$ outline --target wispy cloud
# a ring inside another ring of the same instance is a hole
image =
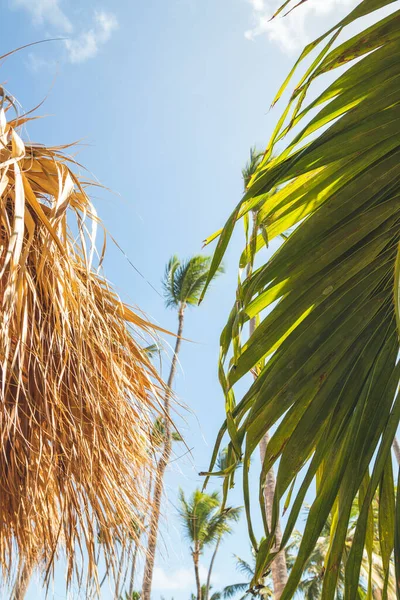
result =
[[[159,590],[165,591],[170,590],[188,590],[194,588],[194,574],[193,569],[185,568],[181,568],[174,571],[166,571],[160,567],[155,567],[153,578],[153,588]],[[200,579],[205,580],[207,576],[207,569],[202,565],[200,565]]]
[[[107,13],[103,11],[95,11],[94,24],[93,28],[83,32],[76,38],[65,40],[65,44],[70,62],[74,63],[78,63],[94,57],[97,54],[99,47],[107,42],[111,36],[112,32],[117,29],[118,25],[116,17],[111,13]]]
[[[263,34],[267,36],[269,40],[275,43],[285,52],[291,54],[298,51],[307,43],[316,37],[326,23],[324,17],[333,13],[336,21],[352,7],[357,4],[356,0],[308,0],[288,15],[284,17],[279,16],[271,21],[271,17],[277,8],[282,4],[282,0],[246,0],[252,7],[251,19],[254,26],[245,32],[245,37],[251,40]]]
[[[101,46],[107,42],[118,26],[117,18],[113,13],[102,10],[95,10],[92,22],[88,28],[78,28],[61,7],[61,0],[11,0],[11,6],[17,9],[23,9],[31,18],[34,26],[46,28],[46,35],[50,33],[52,37],[69,37],[63,42],[66,52],[66,59],[72,63],[81,63],[96,56]],[[48,62],[31,53],[28,61],[34,71]]]

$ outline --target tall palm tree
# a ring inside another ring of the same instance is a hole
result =
[[[181,489],[179,493],[181,521],[191,546],[191,551],[193,560],[195,575],[197,595],[196,600],[208,600],[208,596],[210,588],[209,581],[206,585],[203,591],[207,595],[203,596],[199,570],[199,561],[205,547],[218,544],[223,536],[232,532],[231,523],[238,521],[241,510],[240,508],[226,508],[221,511],[221,507],[219,493],[206,494],[197,489],[193,493],[188,501]]]
[[[210,258],[198,255],[182,262],[175,255],[171,258],[166,267],[163,282],[164,294],[166,306],[177,311],[178,317],[178,327],[174,353],[172,359],[164,400],[164,416],[162,421],[164,434],[162,451],[158,463],[154,486],[152,514],[149,527],[148,542],[142,589],[143,600],[150,600],[158,532],[164,476],[171,454],[171,447],[172,433],[170,417],[170,403],[174,378],[182,339],[185,311],[188,306],[196,306],[199,301],[199,297],[209,274]],[[222,272],[221,266],[214,275]]]
[[[81,568],[92,570],[95,560],[96,531],[100,526],[107,532],[104,547],[106,562],[114,561],[113,538],[117,535],[125,545],[132,533],[130,511],[146,512],[143,490],[146,486],[148,473],[155,470],[150,434],[152,423],[160,414],[160,380],[136,338],[134,328],[141,332],[141,338],[154,331],[151,325],[121,301],[101,272],[95,249],[95,235],[100,223],[88,194],[90,187],[74,171],[76,164],[64,155],[62,147],[51,148],[24,142],[20,136],[22,126],[31,119],[28,115],[14,115],[15,100],[0,86],[0,390],[2,451],[0,455],[0,478],[3,485],[0,506],[0,562],[3,573],[10,573],[17,562],[21,566],[14,594],[21,598],[33,568],[39,565],[47,578],[52,572],[52,564],[62,545],[67,555],[67,583]],[[76,559],[75,552],[83,552],[86,560]]]
[[[240,203],[236,206],[222,231],[208,239],[219,237],[210,272],[211,278],[229,243],[236,222],[257,205],[269,241],[290,230],[290,235],[268,261],[263,260],[247,279],[245,275],[249,252],[242,254],[243,277],[222,339],[220,371],[226,397],[227,417],[220,434],[229,431],[232,462],[243,457],[243,488],[252,544],[258,551],[253,587],[273,560],[277,520],[282,503],[287,501],[288,517],[281,544],[282,549],[289,541],[307,490],[316,484],[317,492],[306,522],[301,545],[281,599],[292,599],[330,512],[338,510],[340,516],[334,524],[320,599],[331,599],[338,584],[338,565],[345,554],[347,531],[354,499],[359,495],[362,506],[357,521],[354,542],[348,554],[345,569],[345,594],[352,599],[357,595],[363,551],[371,552],[372,501],[379,488],[379,538],[382,549],[385,597],[392,552],[400,566],[398,518],[400,486],[394,485],[391,448],[400,419],[400,397],[397,392],[400,375],[398,364],[400,320],[400,227],[400,161],[399,114],[400,110],[398,12],[387,14],[398,5],[388,0],[363,0],[341,21],[304,49],[297,66],[314,51],[313,60],[299,80],[275,129],[263,159]],[[260,476],[259,500],[266,534],[265,540],[257,541],[250,517],[250,489],[248,483],[250,460],[262,438],[276,424],[276,428],[268,443]],[[278,463],[272,522],[269,528],[262,492],[265,474]],[[236,383],[261,363],[260,373],[240,401],[235,402]],[[374,24],[339,43],[336,39],[366,14]],[[247,344],[239,341],[248,320],[256,316],[261,322]],[[322,76],[344,65],[348,67],[324,88],[314,89]],[[265,247],[266,241],[258,234],[256,252]],[[277,101],[287,86],[294,70],[278,92]],[[295,7],[296,0],[287,0],[285,11]],[[385,6],[386,16],[374,11]]]
[[[268,247],[268,239],[267,228],[260,215],[260,206],[256,205],[251,209],[251,226],[250,235],[248,235],[247,247],[249,251],[249,258],[246,268],[246,276],[248,280],[252,275],[257,245],[257,237],[260,233]],[[279,600],[288,578],[285,552],[279,551],[271,564],[274,598]],[[275,474],[272,466],[265,475],[264,488],[264,493],[265,511],[267,518],[268,526],[271,527],[272,519],[273,501],[276,485]],[[250,149],[250,159],[242,171],[242,175],[245,193],[262,160],[264,152],[258,151],[255,146]],[[259,445],[261,464],[264,464],[266,449],[270,438],[268,430],[263,435]],[[280,520],[278,516],[276,523],[274,550],[279,550],[282,538]],[[258,323],[256,317],[249,319],[249,339],[253,336]],[[253,370],[253,377],[256,379],[263,365],[259,364]],[[270,197],[274,194],[276,190],[274,188],[270,193]]]

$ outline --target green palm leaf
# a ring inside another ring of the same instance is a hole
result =
[[[288,543],[307,491],[316,484],[317,493],[307,518],[304,534],[282,600],[293,598],[303,571],[331,512],[337,509],[339,517],[333,529],[320,598],[333,600],[354,500],[358,495],[361,505],[353,542],[346,563],[346,598],[357,599],[363,548],[372,556],[368,540],[372,501],[378,487],[386,510],[381,512],[379,533],[384,571],[387,575],[395,538],[395,492],[391,470],[390,449],[400,419],[400,398],[396,393],[399,380],[398,293],[400,224],[400,10],[381,19],[378,13],[375,24],[334,47],[338,32],[357,18],[392,3],[388,0],[364,0],[343,21],[327,33],[332,36],[297,85],[286,110],[279,121],[263,159],[246,192],[220,234],[210,270],[209,280],[221,261],[237,220],[255,207],[268,236],[258,235],[255,250],[246,249],[241,258],[241,269],[256,256],[259,267],[240,282],[231,316],[221,336],[220,378],[226,397],[227,419],[220,432],[210,468],[211,472],[223,434],[228,431],[231,439],[226,478],[230,480],[234,464],[243,458],[243,487],[250,536],[257,551],[254,587],[273,559],[274,530],[282,504],[296,477],[300,485],[292,495],[281,547]],[[260,476],[260,509],[264,513],[263,488],[266,473],[279,460],[271,530],[265,527],[266,538],[259,546],[252,526],[248,475],[251,456],[266,431],[273,430]],[[347,63],[351,66],[321,93],[306,105],[310,88],[319,77]],[[256,367],[259,374],[238,404],[235,399],[235,384]],[[291,229],[291,233],[268,262],[262,260],[266,242]],[[302,127],[275,158],[271,158],[276,143],[284,140],[296,125]],[[261,322],[249,339],[244,338],[246,322],[256,316]],[[303,51],[302,59],[324,41],[325,35]],[[389,597],[386,584],[382,597]]]

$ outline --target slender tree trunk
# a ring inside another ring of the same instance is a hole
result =
[[[392,445],[395,456],[399,467],[400,467],[400,446],[396,436],[395,437]]]
[[[214,563],[217,552],[221,541],[221,537],[219,537],[216,544],[213,555],[212,556],[209,568],[208,573],[206,585],[206,590],[205,599],[203,600],[209,600],[209,595],[211,580],[211,576]]]
[[[279,600],[281,596],[288,579],[286,559],[284,551],[281,551],[275,558],[271,565],[271,574],[273,583],[274,595],[274,600]],[[273,468],[271,468],[266,477],[264,492],[265,509],[266,513],[268,526],[271,527],[272,517],[272,512],[273,500],[275,492],[276,482]],[[266,432],[260,442],[259,447],[261,464],[263,464],[269,439],[269,432]],[[275,533],[275,548],[279,548],[282,538],[280,520],[278,517]],[[257,235],[257,213],[253,211],[253,217],[252,238]],[[254,333],[256,326],[256,321],[253,317],[249,322],[249,338]],[[252,266],[249,264],[247,268],[247,276],[251,276]],[[258,377],[254,372],[254,378]]]
[[[200,553],[198,548],[195,548],[194,552],[193,553],[193,557],[195,574],[196,588],[197,596],[196,600],[203,600],[202,598],[202,594],[200,578],[199,569],[199,557]]]
[[[129,598],[131,598],[133,594],[134,590],[134,584],[136,569],[137,560],[142,532],[140,531],[138,535],[138,539],[135,542],[134,552],[133,552],[129,583]],[[150,505],[151,498],[152,492],[152,487],[153,479],[150,473],[150,477],[147,494],[147,504]],[[144,520],[144,526],[143,531],[147,528],[146,520]]]
[[[179,309],[178,318],[178,329],[174,354],[172,360],[164,401],[165,436],[164,441],[164,447],[157,466],[156,478],[154,484],[153,507],[150,523],[148,542],[144,572],[142,590],[142,600],[151,600],[151,591],[156,549],[163,487],[163,480],[166,468],[170,458],[171,452],[171,434],[170,411],[170,402],[172,390],[172,386],[176,370],[178,354],[180,349],[184,319],[184,312],[185,306],[181,305]]]
[[[286,559],[284,551],[281,551],[275,558],[271,565],[271,574],[273,582],[274,594],[275,600],[279,600],[281,596],[288,579]],[[266,477],[264,492],[265,507],[268,526],[271,527],[272,517],[272,509],[276,483],[275,476],[272,468],[268,473]],[[259,445],[261,462],[263,463],[266,452],[266,448],[269,441],[269,433],[267,432],[263,437]],[[278,549],[282,540],[282,536],[280,523],[280,519],[278,519],[275,531],[275,549]]]
[[[24,600],[25,596],[27,592],[32,575],[36,564],[33,559],[30,563],[25,562],[19,565],[17,574],[16,579],[12,593],[11,600]]]

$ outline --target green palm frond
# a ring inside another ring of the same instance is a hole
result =
[[[164,294],[165,301],[167,307],[175,307],[179,305],[179,290],[176,284],[176,277],[175,279],[176,272],[180,265],[180,261],[176,255],[175,255],[170,258],[165,269],[164,277],[162,282]]]
[[[210,520],[208,525],[206,534],[204,536],[204,544],[206,545],[216,541],[220,536],[232,533],[231,523],[238,522],[241,514],[241,507],[235,508],[229,507],[214,515]]]
[[[299,81],[245,195],[220,234],[210,270],[209,280],[221,261],[237,221],[257,206],[257,217],[267,229],[267,238],[258,233],[254,253],[261,252],[269,241],[292,228],[290,235],[267,263],[258,253],[259,267],[246,278],[246,262],[253,261],[252,253],[242,253],[242,277],[229,320],[221,336],[220,378],[226,396],[227,418],[218,439],[229,429],[231,464],[243,457],[243,488],[250,538],[258,551],[254,586],[271,560],[275,526],[283,502],[297,476],[298,485],[290,502],[282,546],[288,543],[307,491],[317,485],[317,494],[310,508],[304,532],[282,599],[292,598],[329,516],[338,507],[340,517],[331,530],[329,553],[321,593],[322,600],[332,600],[338,584],[338,568],[346,550],[346,538],[354,499],[359,497],[360,507],[353,542],[346,558],[345,577],[346,598],[357,598],[364,549],[371,556],[372,501],[379,489],[378,534],[381,552],[385,597],[392,551],[400,565],[400,537],[395,518],[396,497],[390,449],[400,418],[399,376],[400,186],[400,10],[383,17],[374,10],[387,6],[397,10],[399,4],[390,0],[363,0],[345,19],[305,49],[298,64],[315,49],[314,61]],[[263,435],[272,428],[274,432],[268,445],[260,478],[260,508],[266,522],[262,487],[269,468],[278,463],[272,526],[259,546],[250,519],[249,462]],[[375,24],[335,46],[338,34],[368,13],[375,17]],[[309,102],[315,81],[345,64],[348,68]],[[258,376],[238,403],[235,398],[236,384],[260,365]],[[246,339],[247,323],[252,317],[261,320],[250,339]],[[271,159],[276,143],[284,150]],[[219,446],[212,458],[212,470]]]
[[[253,578],[254,574],[254,565],[253,567],[247,562],[236,555],[234,555],[236,560],[236,565],[239,571],[244,574],[248,576],[250,581]]]

